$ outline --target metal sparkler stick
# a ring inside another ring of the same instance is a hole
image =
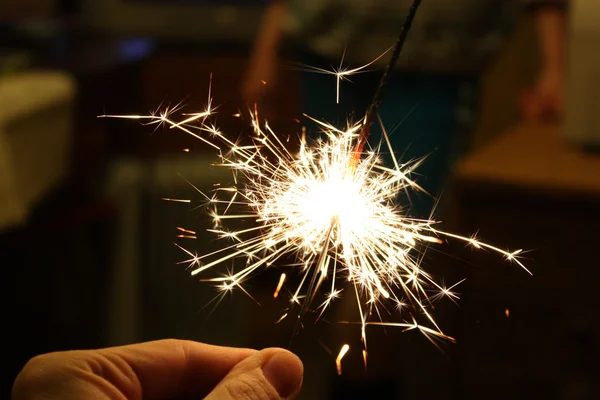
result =
[[[510,251],[479,241],[475,236],[464,237],[437,229],[437,221],[410,219],[394,201],[400,191],[420,188],[408,175],[416,163],[399,166],[395,159],[393,169],[379,163],[379,149],[361,156],[379,108],[383,91],[395,66],[420,2],[413,0],[399,37],[392,50],[392,57],[382,76],[371,104],[362,122],[341,130],[330,124],[317,120],[326,136],[326,140],[309,145],[302,136],[300,151],[292,154],[267,123],[261,126],[256,111],[249,113],[254,134],[252,144],[242,145],[231,139],[212,122],[213,108],[210,93],[205,111],[173,117],[180,107],[170,107],[145,115],[105,115],[101,117],[124,118],[179,130],[218,150],[220,161],[214,165],[230,169],[235,178],[232,185],[216,184],[211,193],[205,193],[194,187],[202,197],[209,216],[213,219],[214,227],[208,231],[228,242],[215,251],[199,254],[176,244],[189,258],[180,262],[188,265],[193,276],[214,271],[225,263],[245,258],[245,265],[241,270],[202,279],[213,283],[220,293],[215,299],[219,301],[235,288],[252,297],[242,285],[258,270],[266,268],[286,255],[296,254],[304,278],[290,299],[291,303],[302,303],[293,337],[300,331],[303,318],[308,311],[324,279],[331,273],[331,287],[320,307],[321,315],[341,291],[335,284],[338,271],[353,284],[361,318],[362,338],[366,349],[366,325],[393,326],[406,330],[417,329],[429,338],[451,339],[440,330],[430,311],[428,289],[439,291],[432,299],[441,297],[458,298],[451,288],[439,283],[421,267],[421,253],[431,243],[442,243],[441,236],[465,242],[474,248],[492,250],[529,272],[520,260],[521,250]],[[239,230],[229,230],[224,222],[233,219],[253,219],[254,226]],[[382,319],[377,305],[394,306],[400,319],[392,322]],[[370,66],[373,62],[357,68],[330,72],[339,80]],[[405,297],[411,300],[410,318],[401,317]],[[379,316],[379,322],[367,320],[372,310]],[[188,203],[192,200],[164,198],[169,201]],[[275,298],[285,278],[281,278],[275,293]],[[244,176],[244,182],[238,182],[238,174]],[[421,315],[429,326],[420,324]],[[386,137],[387,149],[394,151]],[[179,230],[187,234],[195,231]]]
[[[381,103],[381,99],[384,89],[388,82],[393,69],[394,69],[405,42],[418,8],[422,0],[413,0],[403,25],[398,39],[393,48],[392,55],[385,69],[370,105],[366,112],[362,128],[356,147],[353,161],[356,165],[360,157],[369,136],[371,127],[375,119]]]
[[[392,71],[395,67],[418,8],[421,2],[420,0],[413,0],[401,30],[399,37],[392,50],[392,55],[385,69],[370,105],[366,112],[363,125],[355,150],[354,157],[352,161],[354,167],[358,162],[369,135],[370,129],[377,114],[381,101],[383,91],[388,82]],[[321,250],[317,264],[318,268],[314,272],[309,285],[306,298],[304,300],[293,332],[292,339],[298,334],[301,327],[303,318],[307,311],[313,295],[315,291],[315,285],[323,263],[324,263],[329,249],[329,244],[335,221],[332,221],[324,242],[324,246]]]

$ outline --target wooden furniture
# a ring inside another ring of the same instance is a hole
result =
[[[550,196],[582,196],[600,198],[600,154],[586,153],[565,143],[559,136],[559,127],[550,125],[548,126],[521,126],[514,129],[459,164],[457,170],[457,179],[464,184],[483,184],[510,186],[520,190],[540,192]]]
[[[520,126],[502,136],[457,165],[456,174],[459,197],[459,217],[461,233],[478,231],[480,239],[513,249],[524,248],[523,261],[532,272],[532,277],[512,263],[490,261],[492,255],[475,252],[469,258],[476,266],[467,270],[468,280],[462,288],[461,315],[463,320],[462,331],[458,336],[461,399],[595,398],[600,393],[594,378],[599,372],[595,358],[600,347],[599,322],[596,314],[600,303],[596,294],[600,271],[597,254],[600,198],[600,155],[589,154],[570,146],[561,140],[559,127],[550,126]],[[585,397],[575,397],[578,389]]]

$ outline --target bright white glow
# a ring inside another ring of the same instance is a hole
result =
[[[321,121],[322,139],[311,141],[300,135],[298,152],[291,152],[265,121],[261,121],[256,110],[250,110],[253,144],[241,146],[217,129],[209,120],[212,115],[210,98],[205,112],[182,115],[178,122],[171,119],[172,109],[146,116],[122,116],[179,129],[207,143],[218,150],[220,162],[216,165],[231,169],[235,185],[215,185],[212,193],[202,193],[207,210],[215,225],[207,230],[225,242],[218,251],[199,255],[177,244],[190,258],[183,261],[190,267],[192,275],[206,276],[210,271],[220,273],[204,278],[216,285],[223,295],[237,288],[249,295],[242,286],[255,272],[277,263],[283,256],[294,255],[298,262],[288,268],[302,275],[301,283],[290,292],[290,307],[305,305],[308,310],[315,304],[320,317],[331,302],[342,297],[343,283],[351,281],[357,301],[362,340],[366,349],[366,326],[371,325],[397,326],[406,330],[417,329],[428,337],[452,339],[442,333],[431,314],[432,302],[438,298],[447,297],[454,301],[459,297],[452,290],[457,284],[445,287],[421,267],[422,256],[430,245],[443,243],[440,237],[461,240],[475,248],[491,250],[501,254],[504,258],[525,268],[518,258],[521,251],[509,252],[482,242],[473,237],[464,237],[436,229],[437,221],[412,219],[398,199],[409,192],[422,190],[410,176],[421,160],[399,164],[384,130],[384,142],[393,159],[393,167],[382,165],[379,147],[363,154],[355,153],[360,123],[341,129]],[[251,223],[250,227],[237,230],[227,229],[227,221],[244,220]],[[382,316],[382,311],[395,316],[395,322],[387,322]],[[278,296],[285,280],[283,274],[273,297]],[[318,290],[329,279],[326,290]],[[223,268],[233,267],[223,275]],[[322,300],[313,302],[321,294]],[[166,199],[186,202],[190,200]]]

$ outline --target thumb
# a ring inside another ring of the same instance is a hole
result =
[[[299,392],[302,384],[303,372],[303,365],[299,358],[288,351],[282,349],[273,348],[260,351],[238,363],[213,390],[205,399],[210,400],[263,400],[294,399]]]

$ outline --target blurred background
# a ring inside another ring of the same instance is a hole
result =
[[[287,299],[271,300],[282,266],[273,267],[247,286],[260,305],[241,293],[233,293],[214,308],[215,289],[190,277],[181,261],[187,258],[172,242],[204,253],[219,246],[203,229],[211,223],[195,207],[202,199],[186,180],[203,190],[232,179],[226,170],[207,167],[216,157],[210,148],[184,134],[141,125],[136,122],[96,118],[102,114],[141,114],[183,101],[185,111],[204,109],[211,72],[214,103],[219,105],[218,125],[235,136],[248,132],[247,120],[230,117],[251,100],[260,101],[277,132],[300,133],[302,113],[314,103],[307,103],[305,73],[289,65],[306,61],[306,49],[286,38],[278,48],[277,75],[256,65],[267,57],[269,18],[283,18],[273,10],[275,2],[232,0],[3,0],[0,5],[0,260],[6,285],[4,328],[8,336],[2,389],[7,397],[15,376],[31,356],[49,351],[110,346],[168,337],[186,338],[220,345],[258,347],[289,346],[293,323],[277,323]],[[369,331],[369,369],[365,373],[358,344],[344,358],[344,375],[337,377],[334,359],[344,342],[358,343],[359,330],[335,323],[335,313],[317,326],[308,326],[290,347],[305,363],[306,377],[301,399],[358,398],[436,399],[598,399],[600,341],[597,287],[600,271],[596,249],[600,216],[600,122],[600,75],[600,5],[593,0],[581,0],[545,9],[566,14],[564,74],[557,78],[559,101],[548,118],[536,114],[531,101],[549,50],[539,39],[540,23],[532,10],[515,12],[506,38],[472,75],[468,92],[460,92],[470,105],[461,118],[460,150],[443,169],[443,196],[437,214],[447,230],[468,236],[477,231],[481,239],[511,249],[526,248],[525,261],[533,276],[497,257],[449,243],[426,259],[428,270],[452,282],[467,278],[459,287],[461,302],[437,305],[435,312],[441,327],[458,341],[436,347],[420,334],[389,329]],[[404,119],[416,103],[426,116],[438,107],[419,97],[394,112]],[[408,47],[416,62],[403,68],[421,76],[432,73]],[[418,135],[418,111],[396,135]],[[452,37],[435,31],[422,42],[443,45]],[[199,232],[196,240],[178,238],[177,226]],[[191,204],[164,202],[163,197],[191,199]],[[465,75],[466,70],[455,66],[443,76]],[[423,5],[423,19],[435,12],[433,3]],[[436,142],[418,148],[433,153]],[[253,91],[263,72],[268,80]],[[327,76],[332,98],[335,78]],[[417,84],[413,91],[429,90]]]

